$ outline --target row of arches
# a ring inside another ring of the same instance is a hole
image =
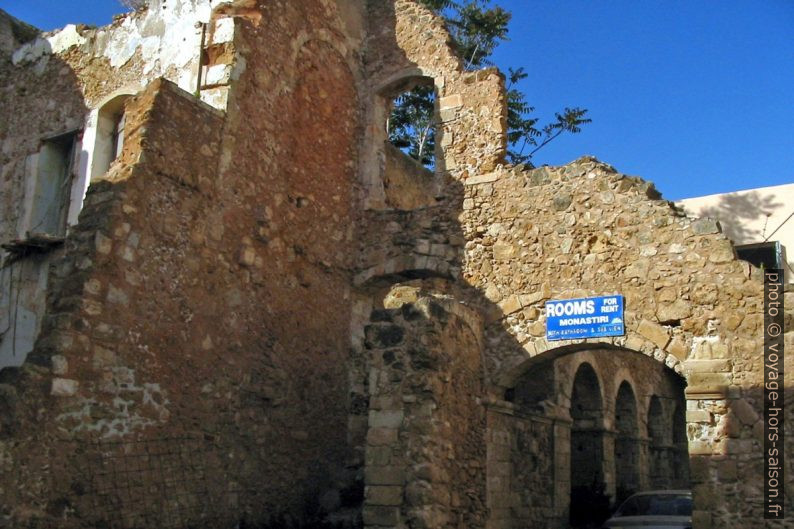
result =
[[[602,347],[597,349],[547,351],[527,368],[504,397],[513,403],[516,417],[510,418],[522,432],[527,422],[539,425],[550,424],[544,435],[551,436],[554,449],[547,454],[529,454],[518,451],[513,452],[513,488],[528,483],[554,481],[553,513],[546,514],[573,527],[586,527],[588,523],[600,523],[608,516],[611,508],[635,492],[647,490],[690,488],[685,416],[684,379],[662,364],[643,354],[623,349]],[[520,475],[526,467],[520,461],[529,457],[545,459],[547,471],[531,476]],[[514,520],[521,523],[534,520]]]
[[[641,409],[632,384],[624,379],[620,384],[612,408],[614,412],[611,429],[602,398],[601,386],[595,369],[587,362],[580,365],[574,378],[570,412],[572,421],[571,432],[571,488],[588,487],[606,482],[609,471],[602,462],[612,459],[614,463],[614,500],[619,503],[633,493],[643,489],[657,489],[685,487],[688,481],[687,468],[685,416],[681,403],[653,394],[649,396],[647,409]],[[611,448],[614,455],[611,459],[605,452]]]

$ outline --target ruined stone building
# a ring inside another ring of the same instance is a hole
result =
[[[792,528],[791,521],[763,521],[762,280],[760,271],[740,259],[715,220],[686,218],[647,183],[587,156],[562,167],[525,168],[507,165],[504,79],[496,69],[465,71],[439,18],[412,0],[387,0],[151,0],[146,9],[119,17],[107,28],[72,26],[45,35],[0,11],[0,241],[2,245],[0,313],[0,528],[229,528],[283,514],[302,519],[322,512],[330,519],[373,528],[567,528],[573,491],[602,483],[610,499],[647,488],[692,488],[696,529]],[[424,170],[388,143],[385,124],[393,97],[421,83],[435,88],[438,124],[435,171]],[[548,300],[623,295],[625,336],[547,341],[544,306]],[[792,426],[792,364],[785,373],[786,423]],[[794,343],[789,314],[784,340]],[[791,486],[785,504],[794,514]]]

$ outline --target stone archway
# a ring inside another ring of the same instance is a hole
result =
[[[649,489],[650,462],[646,423],[649,403],[654,396],[665,404],[671,418],[675,406],[685,410],[683,377],[650,356],[634,351],[600,345],[587,349],[558,348],[539,355],[526,364],[525,371],[511,380],[504,393],[504,400],[489,402],[488,494],[492,523],[507,527],[539,526],[560,529],[601,523],[608,515],[610,509],[628,493]],[[679,472],[679,487],[688,489],[687,446],[684,439],[678,452],[666,451],[662,457],[675,458],[666,464]],[[681,423],[680,437],[685,431],[682,414],[678,412]],[[668,432],[674,427],[668,422]]]
[[[604,448],[603,407],[601,396],[601,386],[595,371],[589,363],[583,363],[579,367],[574,378],[570,412],[572,420],[571,433],[571,487],[572,491],[579,487],[590,487],[594,485],[603,484],[605,478],[603,465]]]
[[[615,424],[616,434],[614,459],[616,484],[615,503],[620,503],[629,496],[640,489],[640,445],[637,415],[637,404],[632,386],[625,380],[619,388],[615,404]]]
[[[572,420],[570,438],[570,522],[573,527],[583,527],[591,521],[591,517],[603,518],[608,511],[609,506],[605,496],[608,477],[605,467],[611,467],[609,458],[612,439],[608,438],[604,425],[604,404],[602,398],[601,384],[595,370],[590,363],[583,362],[578,368],[574,377],[571,396],[570,415]]]

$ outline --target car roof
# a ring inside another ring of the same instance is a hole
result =
[[[651,490],[647,491],[637,492],[631,496],[652,495],[691,495],[691,490]]]

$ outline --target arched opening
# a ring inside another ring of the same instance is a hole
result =
[[[618,504],[640,489],[639,478],[639,434],[637,420],[637,408],[635,394],[630,384],[624,380],[619,388],[615,404],[615,426],[616,430],[615,451],[615,470],[616,484],[615,503]]]
[[[438,192],[434,173],[437,157],[437,128],[439,117],[436,89],[433,78],[419,75],[411,75],[392,83],[380,92],[379,102],[380,110],[376,117],[379,121],[383,138],[382,157],[380,161],[382,181],[386,205],[394,209],[410,210],[435,204]]]
[[[432,169],[435,165],[436,127],[438,121],[436,113],[436,91],[431,78],[420,77],[413,79],[402,85],[402,89],[392,93],[390,110],[387,122],[387,130],[389,142],[405,154],[428,169]]]
[[[108,171],[113,162],[121,153],[123,146],[125,134],[125,121],[124,105],[131,96],[125,94],[114,97],[99,109],[97,120],[96,141],[95,141],[91,174],[92,179],[99,177]]]
[[[510,527],[598,527],[609,517],[612,507],[626,495],[650,489],[648,431],[653,431],[659,447],[665,445],[663,435],[665,427],[671,442],[675,435],[670,418],[675,415],[674,409],[685,410],[684,380],[666,365],[635,351],[605,346],[582,348],[573,346],[554,349],[524,360],[521,364],[505,369],[498,389],[504,390],[504,401],[497,401],[489,407],[491,435],[489,443],[489,501],[493,520],[509,520]],[[650,430],[646,430],[650,401],[653,396],[654,412]],[[656,468],[673,455],[668,451],[657,454]],[[679,466],[681,478],[687,475],[687,468],[671,460],[669,467]],[[682,443],[679,457],[687,459],[686,443]],[[688,489],[691,485],[682,479],[680,488]],[[683,427],[683,415],[678,411],[678,424]]]
[[[648,434],[650,442],[649,451],[650,462],[649,467],[649,480],[651,488],[658,489],[668,488],[670,480],[669,447],[671,447],[670,430],[665,419],[665,415],[661,400],[658,396],[653,395],[650,400],[648,415]]]
[[[571,490],[570,503],[570,522],[573,527],[583,527],[597,519],[603,520],[609,513],[609,500],[606,494],[606,482],[604,468],[604,443],[603,408],[600,383],[593,367],[587,363],[582,363],[577,369],[573,384],[570,411],[571,418],[570,477]]]
[[[673,441],[673,452],[672,487],[685,489],[690,487],[688,443],[686,428],[686,421],[684,407],[683,403],[677,403],[673,415],[673,427],[672,431]]]

